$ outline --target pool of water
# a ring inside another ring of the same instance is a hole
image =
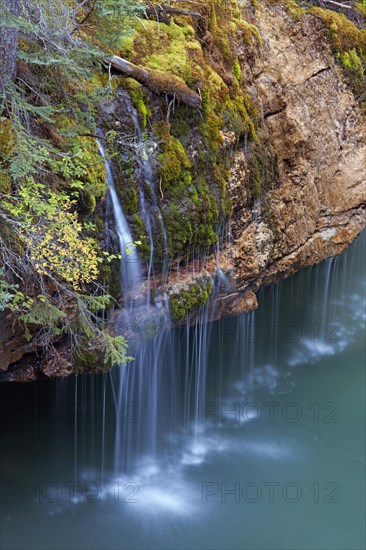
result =
[[[366,237],[364,233],[345,254],[303,271],[280,284],[260,291],[258,312],[219,321],[168,331],[142,347],[135,361],[104,376],[89,376],[33,383],[0,385],[0,504],[1,508],[0,549],[11,549],[249,549],[365,549],[365,355],[366,291],[365,249]]]

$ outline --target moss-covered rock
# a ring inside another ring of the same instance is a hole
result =
[[[190,184],[192,180],[192,176],[189,170],[192,166],[190,161],[183,146],[179,140],[173,136],[169,135],[168,139],[163,143],[162,152],[159,156],[160,168],[160,174],[162,182],[162,191],[172,190],[172,194],[176,194],[172,188],[182,185],[186,186]]]
[[[212,280],[208,277],[203,277],[196,280],[185,289],[176,294],[171,295],[169,305],[170,303],[170,312],[173,320],[178,321],[184,319],[188,313],[193,311],[206,303],[210,296],[212,289]]]
[[[313,7],[308,11],[312,14],[315,15],[321,19],[329,31],[329,36],[337,52],[344,52],[354,48],[358,48],[364,52],[366,51],[366,30],[359,28],[342,13],[338,13],[330,10],[317,7]]]
[[[154,21],[131,21],[132,35],[121,38],[118,54],[139,66],[150,70],[149,90],[131,78],[121,79],[123,88],[127,90],[133,104],[140,116],[143,130],[155,140],[158,148],[153,158],[155,192],[164,221],[170,258],[209,250],[217,241],[217,231],[232,212],[232,204],[225,190],[231,161],[223,137],[223,131],[234,133],[236,146],[243,139],[257,143],[256,111],[242,81],[243,53],[239,54],[240,45],[244,43],[248,49],[261,49],[261,38],[257,28],[243,18],[241,8],[237,0],[209,0],[201,3],[197,10],[203,15],[200,19],[183,16],[173,16],[170,24]],[[111,145],[118,193],[134,234],[141,241],[140,256],[147,259],[150,251],[138,198],[141,175],[135,174],[135,161],[132,154],[121,152],[121,140],[115,139]],[[168,76],[176,79],[177,90],[181,85],[187,86],[202,97],[202,112],[176,103],[173,89],[167,98],[152,93],[160,90],[158,82]],[[154,259],[158,264],[162,261],[166,251],[160,223],[156,216],[151,191],[146,185],[145,193],[153,228]],[[124,132],[134,132],[127,127]]]
[[[365,76],[363,58],[366,63],[366,57],[362,53],[358,54],[355,48],[350,50],[339,54],[339,58],[354,92],[357,96],[361,96],[366,90]],[[366,98],[362,101],[366,102]]]
[[[146,93],[142,85],[132,78],[123,79],[123,84],[128,91],[132,101],[138,113],[140,114],[143,128],[145,128],[147,123],[147,119],[149,112],[147,104],[147,100]]]
[[[154,21],[146,21],[143,27],[136,23],[133,36],[122,40],[120,53],[130,61],[138,65],[181,78],[186,83],[192,86],[204,78],[202,68],[204,64],[201,46],[195,38],[194,30],[191,25],[179,26],[172,21],[170,25]]]
[[[327,29],[328,37],[332,44],[335,55],[340,62],[343,68],[355,95],[359,98],[362,105],[366,108],[366,82],[364,76],[364,67],[366,63],[366,29],[358,27],[342,13],[338,13],[325,9],[317,7],[313,7],[308,11],[321,19]]]

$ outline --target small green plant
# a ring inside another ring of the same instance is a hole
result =
[[[5,310],[13,301],[19,285],[10,284],[4,279],[5,271],[3,268],[0,268],[0,312]]]

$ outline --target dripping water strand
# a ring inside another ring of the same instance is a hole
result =
[[[153,229],[149,212],[146,203],[145,196],[144,185],[148,186],[153,205],[153,209],[158,218],[164,245],[164,253],[162,273],[163,283],[166,283],[168,267],[168,244],[167,235],[163,218],[160,208],[159,208],[155,189],[152,164],[150,159],[151,155],[145,142],[138,115],[135,109],[129,106],[128,110],[135,129],[135,134],[137,142],[137,160],[142,173],[142,177],[140,183],[140,206],[144,223],[148,234],[150,249],[150,254],[148,266],[148,292],[147,303],[150,303],[150,288],[151,276],[153,267],[154,255]]]
[[[104,472],[105,450],[105,438],[106,416],[106,375],[103,375],[102,399],[102,439],[101,462],[101,484],[102,492],[104,489]]]
[[[78,434],[78,377],[76,374],[75,378],[74,397],[74,482],[76,485],[77,481],[77,464],[78,454],[77,450],[78,440],[77,436]]]
[[[121,285],[124,296],[124,306],[131,310],[134,294],[140,281],[140,267],[138,254],[134,246],[133,238],[125,215],[118,197],[115,185],[111,166],[109,161],[106,157],[104,148],[100,140],[97,140],[99,151],[104,161],[106,170],[108,189],[109,194],[111,198],[119,243],[119,249],[121,256],[120,272],[121,274]]]

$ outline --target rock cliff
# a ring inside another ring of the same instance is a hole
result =
[[[220,265],[231,281],[212,304],[213,318],[251,310],[257,307],[255,292],[260,285],[268,285],[292,274],[300,269],[342,252],[364,228],[366,221],[366,124],[365,115],[355,98],[325,36],[324,24],[316,17],[308,13],[299,20],[295,20],[280,6],[262,7],[256,13],[255,23],[263,38],[262,55],[256,58],[254,65],[246,67],[245,79],[259,112],[259,136],[267,148],[262,154],[262,161],[270,165],[260,198],[254,200],[248,183],[252,169],[250,150],[245,144],[235,150],[228,181],[228,188],[233,204],[233,213],[230,220],[230,238],[222,248],[220,256]],[[217,269],[217,258],[210,257],[203,265],[202,273],[196,273],[198,279],[204,272],[214,274]],[[171,277],[174,292],[178,292],[179,284]],[[188,275],[181,284],[186,288],[192,277]],[[192,272],[192,266],[188,265],[187,272]],[[225,142],[230,145],[230,135]]]
[[[240,288],[253,281],[256,286],[274,282],[300,269],[343,251],[365,226],[366,186],[366,132],[365,117],[344,79],[343,72],[335,60],[330,45],[324,38],[324,28],[321,22],[310,14],[296,22],[279,7],[260,10],[256,22],[263,38],[263,54],[249,74],[250,88],[260,108],[262,129],[271,147],[275,171],[268,183],[262,200],[258,201],[253,212],[245,183],[245,174],[248,169],[245,150],[237,150],[229,181],[229,187],[234,206],[233,218],[231,222],[233,241],[225,254],[231,267],[235,286]]]

